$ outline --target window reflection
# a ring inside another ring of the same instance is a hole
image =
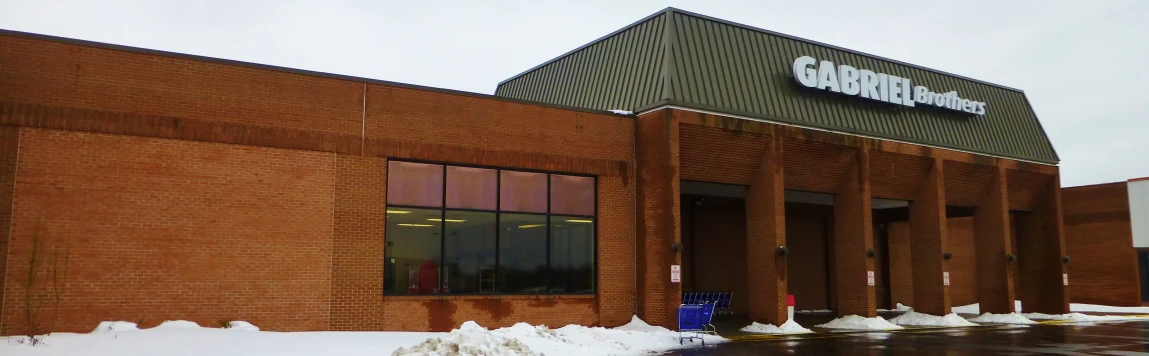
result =
[[[551,293],[594,293],[595,270],[594,233],[595,226],[593,218],[566,216],[551,216],[551,224],[550,263],[552,271],[551,278],[552,284]]]
[[[496,210],[496,193],[498,178],[497,171],[492,169],[485,169],[448,166],[446,170],[447,174],[446,198],[447,208],[457,208],[487,210]]]
[[[441,222],[434,220],[442,218],[442,210],[434,209],[387,208],[386,242],[383,254],[386,259],[384,285],[386,291],[401,294],[430,294],[438,292],[439,278],[439,266]]]
[[[445,284],[444,293],[491,293],[495,291],[495,249],[496,237],[495,212],[458,211],[448,210],[444,222],[445,233],[444,238]]]
[[[551,214],[564,214],[590,216],[594,215],[594,193],[595,189],[594,184],[594,178],[558,175],[551,175]]]
[[[388,165],[388,179],[387,196],[388,204],[427,207],[441,207],[443,196],[443,166],[410,162],[390,161]]]
[[[500,274],[498,291],[504,293],[546,293],[548,280],[546,266],[547,260],[547,220],[545,215],[502,213],[500,217],[499,256],[499,270]]]
[[[502,171],[500,175],[500,211],[534,212],[543,213],[547,212],[547,175],[540,173]]]

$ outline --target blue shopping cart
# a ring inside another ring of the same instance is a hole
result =
[[[704,335],[708,334],[717,335],[715,327],[711,323],[716,303],[693,304],[681,304],[678,311],[678,324],[680,345],[684,344],[684,340],[688,340],[692,342],[696,338],[700,339],[702,345],[705,346],[705,342]]]

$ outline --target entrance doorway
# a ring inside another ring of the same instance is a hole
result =
[[[832,246],[834,195],[802,191],[789,190],[785,191],[786,243],[790,250],[787,260],[787,270],[788,292],[795,297],[795,309],[801,311],[817,311],[836,310],[836,304]]]
[[[737,315],[749,314],[746,241],[746,213],[745,186],[683,181],[681,185],[680,207],[682,250],[682,289],[683,293],[702,292],[731,293],[730,312]]]

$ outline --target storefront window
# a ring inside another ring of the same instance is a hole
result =
[[[386,240],[384,254],[386,260],[384,284],[386,292],[404,294],[433,294],[438,292],[439,277],[441,221],[434,221],[442,218],[442,210],[433,209],[387,208]]]
[[[387,223],[385,250],[384,293],[391,295],[458,294],[508,294],[595,293],[595,178],[542,173],[392,161],[389,165]]]

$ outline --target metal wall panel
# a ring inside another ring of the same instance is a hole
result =
[[[792,124],[1046,163],[1057,164],[1058,158],[1032,109],[1021,91],[823,44],[669,8],[631,26],[501,83],[495,95],[594,109],[636,109],[661,103]],[[791,64],[801,55],[912,79],[914,85],[924,85],[936,92],[958,91],[961,97],[987,102],[987,115],[980,116],[927,106],[909,107],[805,88],[793,82]]]
[[[1133,248],[1149,248],[1149,180],[1142,180],[1132,180],[1128,182],[1128,190],[1130,209],[1130,215],[1133,239]]]

